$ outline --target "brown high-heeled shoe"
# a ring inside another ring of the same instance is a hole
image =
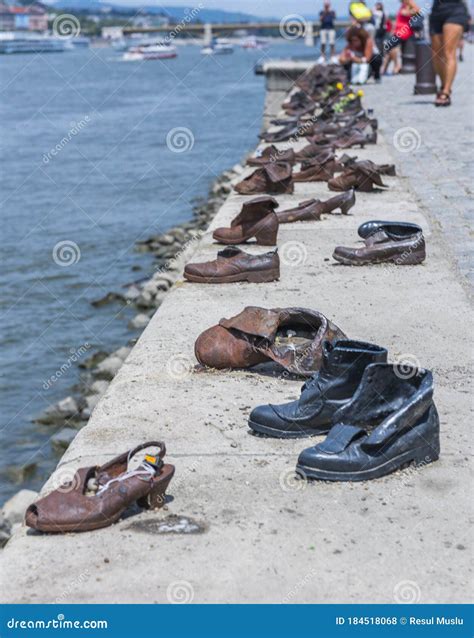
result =
[[[302,202],[296,207],[282,211],[276,211],[279,223],[288,223],[300,221],[305,221],[320,220],[321,215],[331,213],[335,210],[340,209],[341,214],[347,214],[355,203],[355,191],[352,189],[348,191],[324,201],[313,199]]]
[[[162,463],[166,448],[164,443],[152,441],[142,444],[101,466],[84,467],[78,470],[73,479],[29,506],[24,517],[26,525],[39,531],[62,533],[94,530],[113,524],[131,504],[136,502],[139,506],[149,508],[161,508],[165,503],[165,492],[175,472],[175,466]],[[129,462],[138,452],[148,448],[159,448],[158,454],[146,454],[140,465],[134,469],[128,469]]]
[[[277,241],[278,227],[278,219],[273,210],[278,206],[278,202],[272,197],[261,197],[250,200],[243,205],[241,211],[233,220],[229,228],[223,227],[217,228],[213,233],[213,238],[220,243],[228,245],[234,245],[246,242],[254,236],[257,244],[264,245],[276,245]]]
[[[374,189],[374,184],[385,188],[387,187],[382,181],[380,176],[372,162],[367,161],[365,162],[358,162],[345,171],[340,175],[329,180],[328,185],[329,189],[333,191],[345,191],[351,188],[364,192],[372,192]]]
[[[346,134],[339,137],[334,140],[334,147],[340,149],[344,149],[352,147],[358,145],[363,149],[366,144],[377,144],[377,132],[375,131],[368,135],[360,131],[356,130],[352,130]]]
[[[292,177],[292,168],[289,163],[277,162],[264,165],[249,176],[234,186],[235,191],[243,195],[249,195],[263,193],[274,194],[293,193],[294,187]]]

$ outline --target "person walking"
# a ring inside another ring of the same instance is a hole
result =
[[[318,63],[324,64],[326,61],[326,46],[329,45],[330,49],[330,61],[334,63],[338,61],[335,55],[335,38],[336,34],[334,22],[336,18],[336,14],[332,9],[329,1],[325,1],[323,9],[320,13],[320,34],[321,54]]]
[[[462,0],[434,0],[430,17],[431,46],[433,54],[433,63],[435,71],[441,82],[441,88],[436,97],[435,106],[440,107],[446,107],[451,105],[451,92],[457,69],[456,51],[469,21],[468,9]]]
[[[383,50],[384,40],[387,33],[387,19],[382,2],[377,2],[373,11],[373,16],[375,31],[374,38],[378,49],[382,54]]]

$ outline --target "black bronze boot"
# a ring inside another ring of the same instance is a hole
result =
[[[333,426],[323,442],[302,452],[299,457],[296,472],[305,477],[337,481],[360,481],[382,477],[411,463],[421,466],[439,459],[439,419],[433,400],[433,379],[430,371],[411,367],[388,364],[373,364],[366,368],[360,385],[351,401],[334,415]]]
[[[349,340],[338,340],[332,344],[326,341],[323,347],[323,362],[320,371],[303,385],[299,400],[280,405],[264,405],[256,407],[249,416],[249,427],[256,432],[278,438],[295,438],[328,433],[333,414],[351,399],[361,380],[365,369],[369,364],[387,361],[387,352],[384,348],[368,343]]]

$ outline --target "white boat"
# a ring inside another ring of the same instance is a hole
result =
[[[201,49],[201,55],[221,55],[230,54],[234,52],[234,48],[230,41],[226,39],[222,38],[218,38],[208,46]]]
[[[0,35],[0,54],[42,53],[64,52],[73,48],[69,40],[45,34],[26,33],[18,32],[2,32]]]
[[[242,48],[249,50],[262,50],[269,47],[268,41],[262,39],[255,36],[250,36],[243,39],[240,44]]]
[[[127,61],[157,60],[164,59],[169,59],[177,57],[177,49],[173,46],[155,42],[155,43],[140,44],[129,48],[123,55],[122,60]]]

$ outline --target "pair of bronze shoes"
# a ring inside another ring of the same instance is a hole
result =
[[[257,244],[266,245],[270,234],[275,230],[270,240],[276,244],[279,223],[320,220],[322,215],[331,213],[338,209],[345,215],[355,203],[355,192],[351,190],[324,201],[312,199],[301,202],[295,207],[281,211],[274,210],[279,206],[277,200],[270,196],[261,196],[244,203],[241,211],[231,223],[230,228],[217,228],[212,235],[219,243],[230,244],[244,243],[254,236]],[[196,283],[209,283],[213,284],[242,282],[259,283],[275,281],[280,278],[280,261],[277,250],[257,255],[245,252],[239,248],[233,247],[219,252],[215,260],[204,262],[186,264],[184,271],[185,280]]]
[[[363,224],[359,227],[358,234],[364,241],[363,246],[356,248],[337,246],[332,256],[340,263],[346,265],[364,265],[386,263],[397,265],[414,265],[422,263],[426,257],[426,248],[422,228],[416,224],[401,222],[377,221],[371,221]]]
[[[318,311],[297,307],[268,309],[250,306],[237,315],[229,319],[221,319],[218,324],[203,332],[195,342],[195,354],[198,361],[204,366],[220,369],[247,368],[266,362],[275,362],[291,373],[303,376],[309,376],[319,369],[322,359],[322,345],[325,340],[331,341],[345,337],[342,330]]]
[[[59,533],[89,531],[105,527],[115,523],[129,506],[135,503],[141,507],[157,509],[163,506],[166,501],[165,493],[175,472],[175,466],[162,462],[166,452],[165,443],[152,441],[140,445],[103,465],[86,467],[77,470],[72,479],[28,507],[25,517],[26,525],[38,531]],[[131,461],[141,450],[150,450],[135,468],[130,467]]]

